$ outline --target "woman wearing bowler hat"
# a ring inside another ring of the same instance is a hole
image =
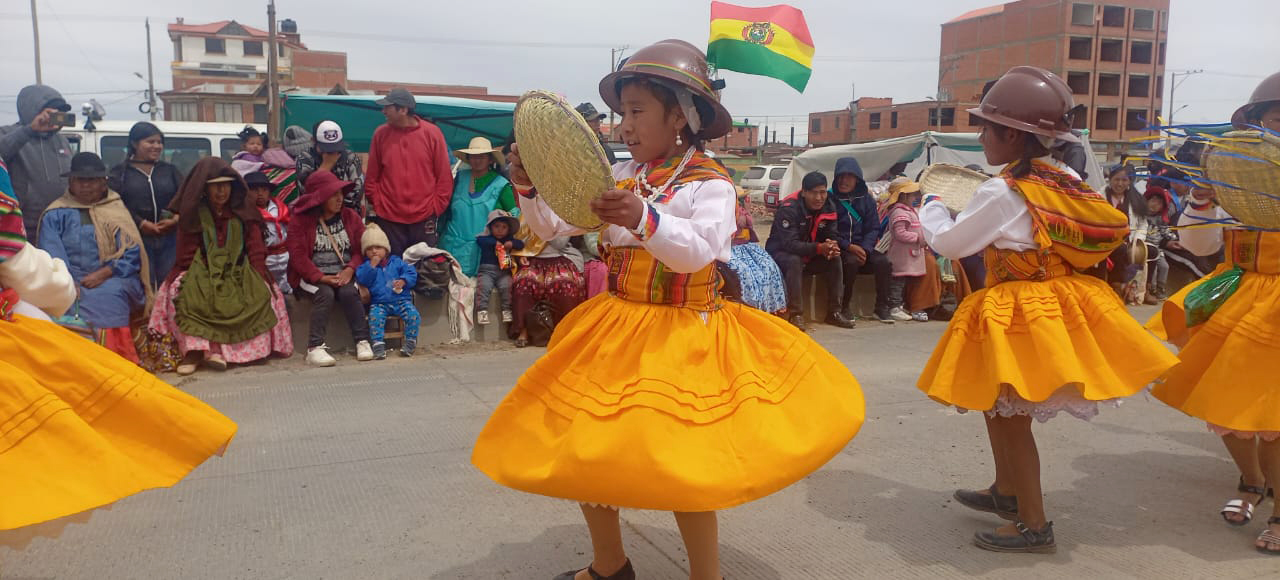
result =
[[[689,577],[693,580],[721,579],[716,512],[775,493],[816,470],[844,448],[860,427],[865,413],[861,391],[846,367],[788,322],[759,310],[721,300],[717,261],[729,261],[735,228],[735,188],[724,169],[703,151],[702,142],[723,136],[732,125],[701,51],[683,40],[665,40],[639,50],[621,69],[600,81],[601,97],[624,118],[618,131],[634,158],[613,166],[616,187],[590,202],[594,212],[608,226],[599,234],[610,270],[609,289],[575,308],[556,328],[545,356],[533,364],[495,411],[477,440],[472,462],[495,481],[515,489],[579,502],[589,529],[594,556],[589,565],[559,575],[558,580],[630,580],[637,576],[623,548],[618,508],[673,511],[689,556]],[[509,158],[525,222],[539,238],[548,240],[583,233],[560,219],[534,188],[520,162],[518,143]]]
[[[1041,68],[1021,66],[1008,70],[970,113],[984,122],[980,137],[988,165],[1005,167],[999,174],[981,185],[966,208],[955,217],[935,195],[927,195],[919,216],[927,243],[935,252],[955,260],[984,251],[988,287],[967,297],[958,308],[917,383],[919,388],[939,403],[984,413],[995,464],[995,483],[982,491],[955,491],[955,499],[966,507],[995,514],[1012,523],[974,536],[979,548],[1004,552],[1055,552],[1054,526],[1046,518],[1041,490],[1039,457],[1031,427],[1032,418],[1045,422],[1062,411],[1085,420],[1096,414],[1099,402],[1116,400],[1136,393],[1173,365],[1177,360],[1133,319],[1105,282],[1081,272],[1102,260],[1125,240],[1130,220],[1082,181],[1077,173],[1049,154],[1055,139],[1073,140],[1068,113],[1074,105],[1070,90],[1060,78]]]

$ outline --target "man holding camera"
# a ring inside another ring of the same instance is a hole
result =
[[[15,192],[19,202],[28,235],[33,237],[40,218],[47,206],[67,191],[68,183],[63,174],[70,171],[70,163],[73,152],[67,139],[59,132],[63,127],[74,126],[74,115],[67,114],[72,108],[55,89],[42,85],[30,85],[20,91],[17,100],[19,122],[0,129],[0,156],[8,166]]]

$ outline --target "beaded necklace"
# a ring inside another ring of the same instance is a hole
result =
[[[647,179],[648,167],[643,167],[637,173],[635,190],[633,190],[636,195],[646,202],[651,202],[657,198],[671,186],[677,178],[684,170],[693,157],[695,152],[695,147],[689,147],[681,161],[667,180],[661,187],[655,187],[648,183]],[[641,193],[645,191],[649,192],[647,194]]]

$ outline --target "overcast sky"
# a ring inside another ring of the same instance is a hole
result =
[[[708,35],[709,0],[647,0],[637,3],[591,0],[457,2],[438,0],[387,0],[373,4],[339,0],[278,0],[278,19],[293,18],[308,48],[348,52],[349,77],[356,79],[487,86],[492,93],[517,94],[536,87],[565,93],[573,103],[589,99],[604,109],[596,89],[599,78],[609,71],[610,47],[639,47],[670,36],[704,46]],[[791,0],[804,11],[816,46],[813,76],[804,95],[778,81],[726,71],[725,104],[735,117],[761,121],[767,116],[784,142],[793,123],[802,143],[808,112],[843,108],[853,95],[891,97],[897,102],[917,101],[935,93],[940,24],[969,10],[994,4],[989,0]],[[220,2],[134,0],[37,0],[44,82],[64,92],[74,105],[95,97],[108,109],[108,119],[141,118],[136,109],[146,84],[132,73],[147,73],[143,19],[150,16],[157,91],[171,89],[169,64],[174,54],[165,27],[181,15],[190,25],[227,19],[266,29],[266,0],[224,0]],[[1172,0],[1167,70],[1202,69],[1206,72],[1187,78],[1176,92],[1177,122],[1224,122],[1263,77],[1280,69],[1280,36],[1274,32],[1280,17],[1279,0]],[[15,95],[35,79],[29,0],[7,0],[0,9],[4,56],[0,61],[0,124],[16,122]],[[737,4],[759,6],[777,3],[766,0],[738,0]]]

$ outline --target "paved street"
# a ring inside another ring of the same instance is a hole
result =
[[[40,540],[21,553],[0,551],[0,576],[6,579],[498,579],[544,579],[590,560],[586,530],[573,503],[514,492],[491,483],[468,463],[472,442],[492,408],[540,351],[476,348],[376,363],[343,360],[337,369],[307,369],[296,360],[216,375],[204,374],[182,386],[240,422],[240,432],[225,456],[211,461],[173,489],[152,491],[121,502],[55,541]],[[854,332],[821,327],[813,335],[854,370],[867,396],[869,421],[846,450],[813,476],[771,497],[721,514],[723,557],[727,579],[880,578],[1280,578],[1280,559],[1258,555],[1251,546],[1260,524],[1231,529],[1216,513],[1235,487],[1236,474],[1220,443],[1203,426],[1142,394],[1088,423],[1064,416],[1038,427],[1047,505],[1059,535],[1057,555],[1000,555],[970,546],[972,532],[997,525],[997,519],[958,507],[950,498],[956,486],[987,486],[992,474],[982,421],[977,415],[962,416],[923,397],[913,383],[944,324],[881,325],[864,321]],[[642,579],[685,578],[683,553],[671,514],[624,511],[627,547]]]

